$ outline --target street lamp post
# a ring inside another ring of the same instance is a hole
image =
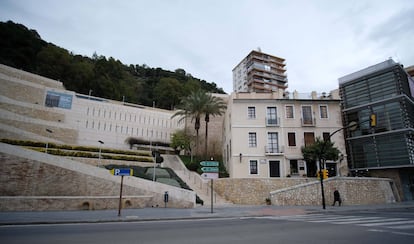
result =
[[[319,175],[321,187],[321,191],[322,203],[323,209],[326,209],[325,195],[324,192],[323,175],[322,175],[325,168],[324,167],[324,160],[323,156],[327,142],[331,140],[330,139],[333,135],[342,130],[350,128],[349,129],[352,131],[356,130],[358,125],[358,123],[354,121],[351,121],[348,126],[342,127],[343,128],[338,129],[329,135],[329,137],[323,142],[322,147],[318,156],[319,164]]]
[[[46,141],[45,152],[47,155],[48,147],[48,141]],[[46,128],[46,130],[49,134],[53,133],[53,131],[49,129]]]
[[[99,148],[99,154],[98,158],[99,156],[98,167],[99,167],[101,163],[101,147],[103,143],[104,145],[104,142],[100,140],[98,142],[100,143]]]

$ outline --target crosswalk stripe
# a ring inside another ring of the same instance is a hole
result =
[[[397,229],[402,229],[400,230],[407,229],[414,229],[414,225],[403,225],[401,226],[391,226],[388,228]]]
[[[313,223],[327,223],[343,225],[347,224],[368,227],[380,227],[396,229],[403,230],[414,229],[414,220],[410,218],[400,218],[378,217],[373,217],[351,216],[334,215],[324,214],[308,214],[306,215],[300,215],[284,216],[274,217],[271,219],[281,219],[291,221],[301,221]]]
[[[316,223],[333,222],[344,220],[342,221],[350,220],[354,220],[359,219],[361,218],[357,218],[354,216],[352,217],[346,217],[330,218],[324,218],[313,220],[309,220],[308,222]]]
[[[387,221],[387,219],[382,217],[368,217],[366,218],[360,218],[355,220],[343,221],[333,222],[333,224],[356,224],[371,223]],[[405,219],[401,219],[399,220],[403,220]]]
[[[327,215],[321,214],[310,214],[308,215],[298,215],[286,216],[282,216],[279,218],[288,219],[310,219],[318,217],[328,216]]]
[[[410,224],[414,223],[414,220],[398,221],[396,221],[392,219],[387,219],[386,222],[376,223],[372,223],[360,224],[357,225],[361,226],[371,227],[374,226],[381,226],[398,225]]]
[[[347,219],[343,220],[341,219],[332,223],[337,224],[353,224],[357,223],[372,222],[384,221],[384,218],[380,217],[362,217],[364,218],[358,217],[360,218]]]

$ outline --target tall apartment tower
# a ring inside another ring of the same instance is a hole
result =
[[[285,59],[264,53],[259,50],[252,50],[233,70],[233,91],[238,92],[278,92],[280,89],[285,90],[288,85],[288,81],[285,66]]]

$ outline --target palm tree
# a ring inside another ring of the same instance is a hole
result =
[[[171,117],[182,116],[180,120],[187,118],[191,118],[191,121],[195,120],[196,140],[196,150],[197,152],[199,141],[199,132],[201,120],[201,117],[204,113],[205,117],[206,126],[205,135],[205,148],[204,155],[207,159],[208,145],[208,124],[210,120],[210,116],[222,115],[226,108],[226,104],[221,98],[215,97],[208,93],[202,90],[196,90],[182,100],[178,108],[182,109],[178,111]]]
[[[205,150],[204,155],[206,160],[207,159],[208,151],[208,124],[210,120],[210,116],[211,116],[215,117],[216,115],[220,116],[224,113],[226,108],[227,108],[226,103],[221,98],[212,96],[211,94],[206,94],[209,98],[207,103],[206,103],[203,111],[205,115],[205,124],[206,122],[205,131]]]
[[[180,110],[173,114],[172,118],[177,116],[181,116],[180,121],[187,118],[191,118],[191,122],[195,120],[195,124],[194,127],[196,131],[196,150],[198,147],[199,133],[201,117],[204,112],[205,107],[209,100],[209,96],[205,92],[201,90],[196,90],[198,91],[193,91],[190,95],[182,99],[180,104],[177,106]]]

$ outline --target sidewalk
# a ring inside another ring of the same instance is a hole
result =
[[[344,206],[338,207],[326,206],[325,210],[320,206],[290,206],[286,207],[278,206],[246,206],[242,205],[222,206],[213,207],[213,213],[211,213],[211,208],[207,206],[188,209],[162,208],[126,209],[121,210],[121,216],[118,218],[118,210],[74,211],[55,211],[33,212],[0,212],[0,225],[46,224],[81,223],[116,222],[139,221],[162,220],[193,219],[220,218],[231,218],[267,216],[279,216],[294,215],[314,213],[327,213],[351,211],[362,211],[386,209],[412,209],[414,212],[414,201],[383,205],[372,205]]]

